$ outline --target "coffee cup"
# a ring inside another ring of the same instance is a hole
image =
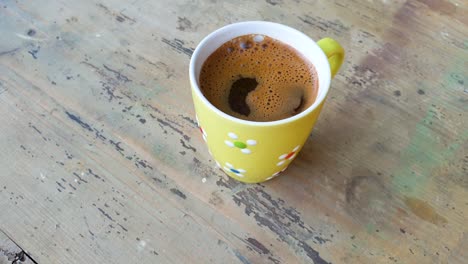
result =
[[[344,51],[340,44],[331,38],[325,38],[316,42],[298,30],[281,24],[262,21],[250,21],[228,25],[213,32],[204,38],[195,49],[190,61],[189,74],[193,100],[198,124],[201,134],[216,165],[234,179],[248,183],[264,182],[278,176],[285,171],[303,147],[317,120],[328,93],[331,79],[338,71],[344,59]],[[314,103],[304,110],[296,115],[276,121],[258,122],[241,119],[227,114],[217,108],[205,97],[200,88],[200,74],[203,64],[212,53],[223,44],[237,37],[250,34],[264,35],[282,42],[293,48],[314,66],[318,78],[317,93]]]

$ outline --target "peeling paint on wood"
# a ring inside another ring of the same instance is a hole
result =
[[[8,0],[0,3],[0,32],[3,37],[0,45],[0,226],[22,249],[13,252],[27,251],[39,263],[444,263],[460,263],[466,259],[468,198],[467,170],[468,128],[464,118],[466,110],[466,45],[468,5],[462,1],[282,1],[252,1],[247,8],[241,2],[199,1],[72,1],[19,3]],[[347,53],[345,64],[332,83],[327,102],[314,131],[298,157],[283,176],[262,184],[246,185],[226,176],[216,166],[208,153],[195,121],[187,71],[189,61],[198,42],[211,31],[229,23],[246,20],[276,21],[296,28],[316,40],[329,35],[342,43]]]

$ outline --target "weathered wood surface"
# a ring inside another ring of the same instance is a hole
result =
[[[31,260],[31,258],[20,248],[5,234],[1,231],[0,232],[0,264],[34,264],[35,262]]]
[[[467,68],[468,2],[459,0],[355,1],[179,1],[22,1],[0,0],[0,229],[4,230],[39,263],[447,263],[466,263],[468,259],[468,128],[466,115],[468,108]],[[327,36],[340,40],[348,53],[342,70],[333,81],[330,95],[318,123],[303,151],[284,176],[264,184],[246,185],[231,180],[214,167],[195,125],[188,78],[188,63],[194,47],[206,34],[228,23],[246,20],[270,20],[290,25],[317,39]]]

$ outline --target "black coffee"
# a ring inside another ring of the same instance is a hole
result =
[[[293,116],[301,112],[311,106],[315,100],[318,88],[318,80],[315,68],[309,61],[302,57],[300,53],[290,46],[267,36],[259,35],[245,35],[233,39],[225,43],[209,56],[203,65],[199,80],[202,92],[209,101],[217,108],[229,115],[246,120],[257,121],[270,121],[279,120]]]

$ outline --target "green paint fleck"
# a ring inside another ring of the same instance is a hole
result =
[[[180,168],[182,163],[178,162],[177,158],[174,153],[176,153],[174,149],[170,149],[170,147],[173,147],[166,144],[154,144],[152,148],[152,154],[162,161],[168,165]]]
[[[468,78],[463,64],[457,63],[450,71],[445,73],[443,77],[442,88],[450,90],[457,93],[468,93],[467,83],[468,85]],[[445,102],[440,102],[441,105],[442,103],[445,107],[459,110],[468,111],[468,106],[466,97],[461,96],[457,96],[450,94]]]
[[[152,98],[156,96],[167,92],[168,90],[166,87],[162,86],[157,83],[152,83],[150,88],[148,89],[135,89],[131,91],[136,95],[142,98]]]
[[[365,228],[366,228],[367,233],[369,233],[370,234],[375,232],[376,228],[374,224],[372,223],[368,223]]]
[[[408,146],[401,153],[400,164],[399,168],[394,172],[393,184],[397,189],[407,194],[415,196],[425,188],[427,182],[430,178],[432,171],[451,158],[456,152],[461,145],[458,143],[453,143],[447,148],[441,143],[440,136],[433,132],[430,126],[436,121],[438,113],[436,108],[433,105],[429,110],[424,118],[417,124],[413,135]],[[459,139],[466,140],[468,133],[464,133]]]
[[[235,146],[241,149],[243,149],[247,147],[248,146],[244,143],[239,141],[235,141],[234,144]]]

